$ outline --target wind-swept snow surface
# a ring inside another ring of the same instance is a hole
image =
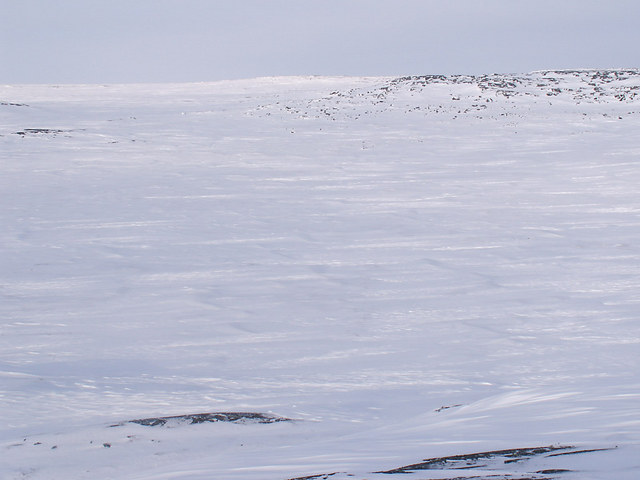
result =
[[[638,479],[640,466],[640,76],[637,71],[538,72],[523,76],[367,78],[276,78],[206,84],[125,86],[0,86],[0,221],[0,476],[4,479],[107,479],[154,480],[346,478]]]

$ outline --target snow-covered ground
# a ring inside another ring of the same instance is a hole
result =
[[[477,77],[335,78],[273,78],[185,85],[0,86],[0,479],[125,479],[129,480],[284,479],[314,475],[332,479],[489,478],[638,479],[640,472],[640,75],[634,70],[555,72]],[[153,426],[128,421],[208,412],[257,412],[293,421],[260,421],[250,416],[230,421],[191,423],[192,417]],[[428,463],[411,473],[401,468],[429,458],[548,446],[568,449],[503,453]]]

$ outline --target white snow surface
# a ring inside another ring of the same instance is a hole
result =
[[[134,480],[275,479],[334,473],[332,479],[486,478],[553,478],[544,469],[568,469],[563,480],[640,478],[640,76],[637,70],[597,71],[584,70],[476,77],[337,78],[299,77],[172,85],[0,85],[0,479],[121,479]],[[520,462],[508,467],[392,474],[371,473],[420,462],[428,458],[493,450],[552,445],[611,450]],[[294,422],[171,424],[154,427],[125,423],[133,419],[203,412],[260,412],[291,418]]]

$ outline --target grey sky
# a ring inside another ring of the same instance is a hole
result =
[[[410,74],[520,72],[551,68],[640,67],[640,0],[173,0],[0,0],[3,23],[0,33],[0,83],[83,83],[204,81],[277,75],[399,75]]]

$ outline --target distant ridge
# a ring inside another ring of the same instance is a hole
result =
[[[483,113],[479,118],[508,114],[504,107],[520,98],[526,98],[533,103],[560,104],[567,106],[585,104],[627,104],[631,106],[640,105],[640,69],[574,70],[545,70],[522,74],[450,75],[435,74],[404,76],[389,79],[381,77],[379,82],[333,92],[324,97],[303,101],[293,100],[260,107],[255,114],[283,112],[299,117],[308,117],[336,119],[344,117],[356,119],[366,114],[377,114],[396,111],[430,114],[476,115]],[[362,110],[362,103],[369,103],[371,108]]]

